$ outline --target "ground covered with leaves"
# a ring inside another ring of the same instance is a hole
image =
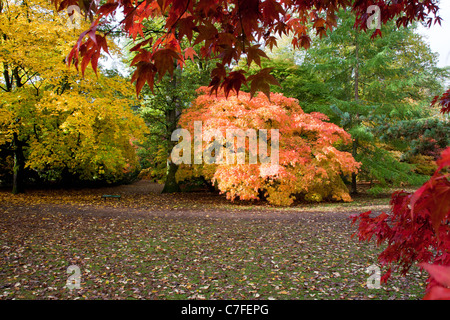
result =
[[[159,186],[141,181],[133,185],[113,188],[72,190],[29,190],[26,194],[13,196],[6,190],[0,193],[0,299],[419,299],[423,296],[427,275],[414,267],[406,277],[394,274],[390,281],[379,289],[367,289],[368,267],[377,264],[377,255],[382,249],[350,237],[357,228],[351,225],[349,215],[357,212],[388,210],[388,198],[356,198],[354,203],[312,205],[300,204],[287,208],[272,207],[264,203],[230,203],[223,196],[212,193],[201,192],[161,195]],[[67,267],[77,265],[81,273],[81,288],[71,290],[65,287],[68,278]],[[121,194],[121,199],[101,199],[102,194]]]

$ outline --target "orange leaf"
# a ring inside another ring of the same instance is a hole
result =
[[[191,58],[189,59],[193,60],[191,61],[194,62],[194,55],[197,56],[198,56],[196,52],[192,47],[189,47],[185,49],[185,59]]]

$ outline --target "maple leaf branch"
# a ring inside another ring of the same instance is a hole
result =
[[[163,31],[164,27],[162,27],[158,29],[148,28],[144,31],[143,32],[143,33],[145,36],[155,34],[161,34],[166,33]],[[128,43],[126,43],[125,47],[129,46],[135,43],[134,40],[130,39]],[[146,39],[142,40],[145,41],[145,40]]]
[[[182,17],[186,12],[189,6],[190,2],[190,0],[188,0],[185,8],[182,13],[181,13],[177,19],[172,25],[167,33],[170,33],[172,30],[176,25]]]
[[[130,14],[134,13],[137,9],[144,1],[140,1],[142,2],[138,2],[134,8],[115,26],[106,32],[106,34],[104,31],[104,36],[105,36],[109,35],[112,31],[123,24],[123,23],[127,18]]]
[[[183,11],[169,29],[170,30],[166,31],[164,36],[162,36],[159,42],[157,47],[153,49],[157,49],[164,41],[163,41],[172,31],[182,17],[186,12],[189,7],[190,1],[191,0],[188,0],[186,6]],[[154,32],[157,33],[162,33],[164,32],[160,32],[166,27],[163,27],[160,29],[161,31]],[[178,38],[178,36],[175,37]],[[145,35],[145,32],[144,33]]]
[[[144,35],[153,34],[157,34],[166,33],[162,30],[164,30],[164,27],[162,27],[158,29],[148,28],[144,31],[143,30]]]
[[[125,19],[125,18],[121,20],[117,25],[113,27],[109,30],[105,32],[104,31],[104,36],[106,36],[113,32],[113,30],[114,30],[122,24]]]
[[[246,35],[243,26],[242,20],[242,16],[240,8],[239,2],[237,2],[237,6],[239,18],[241,28],[242,32],[242,49],[245,54],[245,41]]]

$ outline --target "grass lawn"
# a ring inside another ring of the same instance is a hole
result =
[[[143,188],[136,191],[124,187],[116,189],[70,190],[32,190],[23,195],[14,196],[5,191],[0,192],[0,299],[254,299],[419,299],[423,296],[427,275],[414,267],[406,277],[394,274],[390,281],[379,289],[367,289],[368,267],[377,264],[377,255],[382,249],[350,237],[356,228],[349,221],[350,214],[370,210],[387,210],[388,197],[359,197],[351,204],[326,204],[316,205],[300,204],[287,208],[276,208],[263,203],[230,203],[222,196],[209,193],[192,193],[177,195],[164,195],[148,192]],[[68,277],[67,268],[71,265],[79,266],[81,276],[81,288],[70,290],[65,287]],[[105,192],[121,194],[123,199],[100,199]]]

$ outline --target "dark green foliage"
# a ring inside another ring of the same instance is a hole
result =
[[[403,159],[407,159],[412,156],[420,154],[432,156],[436,160],[440,153],[446,146],[450,145],[450,122],[442,116],[442,117],[408,120],[404,120],[391,124],[384,124],[374,128],[374,132],[378,135],[382,141],[390,142],[397,141],[403,142],[407,146],[404,150]]]
[[[427,176],[416,174],[414,172],[415,166],[406,162],[402,162],[391,153],[388,151],[382,148],[374,146],[361,146],[361,153],[355,158],[362,163],[362,169],[360,173],[360,178],[366,180],[377,183],[381,186],[388,186],[392,185],[397,186],[404,184],[419,186],[425,182],[428,178]]]

